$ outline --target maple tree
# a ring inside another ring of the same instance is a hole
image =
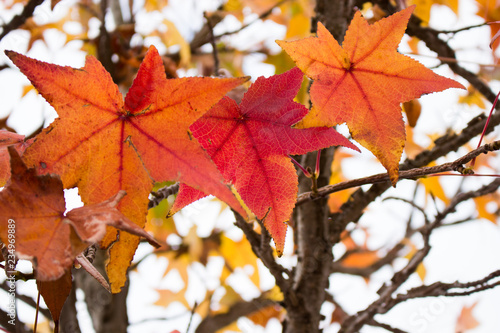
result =
[[[468,89],[457,101],[468,108],[484,108],[496,98],[488,84],[496,73],[483,67],[476,74],[461,66],[456,51],[440,36],[474,30],[478,25],[447,31],[433,29],[434,8],[443,8],[458,16],[458,1],[307,1],[230,0],[198,14],[203,23],[188,40],[179,20],[165,14],[150,31],[141,30],[141,21],[176,8],[171,2],[147,0],[139,10],[135,4],[79,1],[73,6],[58,1],[24,0],[0,3],[8,12],[22,9],[2,26],[1,38],[7,40],[21,30],[28,33],[24,50],[16,45],[4,52],[16,67],[2,66],[0,73],[20,71],[35,87],[23,86],[23,101],[38,93],[54,108],[58,118],[33,132],[14,130],[11,114],[0,120],[0,233],[2,266],[8,279],[34,280],[47,308],[38,306],[39,301],[24,298],[45,320],[35,319],[35,331],[84,332],[77,318],[76,289],[82,289],[95,332],[126,332],[131,326],[127,313],[127,293],[137,287],[135,273],[144,275],[144,269],[156,269],[168,284],[151,288],[159,297],[148,305],[167,309],[167,319],[179,308],[185,309],[188,332],[251,331],[281,321],[283,332],[317,332],[321,329],[353,333],[372,325],[390,331],[424,330],[432,324],[427,317],[409,315],[409,323],[385,321],[383,314],[411,299],[436,296],[465,296],[497,287],[498,269],[454,282],[430,282],[426,275],[437,270],[427,264],[439,237],[438,230],[480,223],[485,218],[492,226],[498,219],[498,179],[480,181],[473,173],[498,175],[492,154],[500,148],[499,140],[476,148],[471,141],[500,123],[496,112],[489,119],[479,114],[458,130],[450,128],[445,135],[430,134],[433,145],[422,139],[424,120],[433,108],[415,98],[450,88]],[[81,69],[38,60],[35,47],[50,43],[50,31],[57,31],[87,55]],[[361,283],[379,290],[365,306],[352,306],[337,289],[338,275],[364,278]],[[269,22],[284,26],[287,33],[278,38],[276,50],[257,38],[250,48],[238,46],[238,34]],[[423,44],[438,54],[430,57],[452,69],[442,76],[400,51],[405,48],[418,55]],[[373,215],[378,205],[386,208],[383,220],[407,219],[397,238],[382,243],[375,234],[390,233]],[[244,62],[258,52],[275,68],[274,75],[248,77]],[[461,303],[462,312],[455,319],[457,332],[478,327],[482,322],[472,313],[480,303]],[[205,236],[211,206],[220,207],[220,216],[229,216],[231,227],[217,223]],[[77,188],[84,206],[67,211],[63,189]],[[17,317],[13,327],[6,311],[0,308],[0,330],[30,331]],[[497,7],[479,0],[477,15],[488,21],[495,20]],[[453,215],[470,201],[476,212],[470,217]],[[241,29],[224,31],[225,20],[241,21]],[[402,286],[416,276],[422,283],[416,288]],[[184,284],[177,289],[170,284],[174,272]],[[50,16],[61,8],[67,10],[52,21],[39,16]],[[177,333],[181,328],[177,322],[166,329]],[[81,32],[66,28],[76,21]],[[21,268],[27,258],[32,273]],[[223,262],[221,269],[213,269],[215,261]],[[376,285],[385,269],[383,286]],[[408,191],[408,183],[414,184],[413,197]],[[245,235],[240,239],[234,236],[234,229]],[[380,163],[387,172],[377,174]],[[490,38],[498,37],[492,25]],[[92,22],[100,22],[97,34]],[[10,293],[8,282],[1,287]],[[193,285],[198,296],[191,298]],[[168,261],[166,269],[158,263]]]

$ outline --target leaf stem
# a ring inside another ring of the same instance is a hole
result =
[[[33,332],[36,333],[37,331],[38,314],[39,312],[40,296],[41,294],[39,289],[38,292],[38,293],[36,305],[36,310],[35,314],[34,327]]]
[[[316,165],[314,173],[317,175],[319,175],[320,171],[320,161],[321,153],[321,149],[319,149],[317,154]]]
[[[500,95],[500,91],[499,91],[495,99],[484,127],[481,135],[480,140],[476,149],[480,147],[484,136],[485,134],[491,118],[493,111],[494,110],[497,103]],[[471,162],[470,167],[473,168],[475,164],[476,156]]]
[[[426,178],[430,177],[445,176],[451,176],[474,177],[493,177],[500,178],[500,174],[472,174],[452,173],[435,173],[433,174],[429,174],[424,177]]]
[[[292,157],[289,155],[288,155],[293,163],[301,170],[306,177],[311,178],[313,178],[312,177],[311,173],[307,170],[298,162]]]

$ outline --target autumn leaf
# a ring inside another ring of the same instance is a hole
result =
[[[345,232],[342,238],[342,243],[346,248],[346,252],[339,260],[343,267],[358,268],[366,268],[372,265],[380,259],[379,250],[370,250],[367,244],[370,235],[367,230],[361,229],[357,229],[363,233],[364,233],[365,239],[363,244],[359,245],[352,237],[351,233]]]
[[[463,89],[462,85],[450,79],[439,76],[416,61],[397,52],[397,47],[403,35],[414,6],[404,10],[370,25],[364,20],[359,12],[355,14],[341,47],[324,26],[318,22],[318,36],[291,42],[277,41],[280,46],[290,55],[300,69],[314,81],[310,91],[313,108],[299,126],[303,127],[320,126],[332,126],[346,122],[353,138],[373,153],[388,171],[393,185],[398,180],[398,164],[404,147],[405,133],[400,104],[419,97],[423,94],[439,91],[453,87]]]
[[[278,319],[281,322],[284,318],[285,310],[281,306],[276,304],[271,305],[267,306],[256,311],[248,315],[247,318],[251,320],[255,324],[264,327],[266,327],[269,321],[274,318]]]
[[[337,150],[334,156],[331,167],[331,174],[329,182],[330,185],[336,184],[347,180],[343,174],[341,165],[343,161],[347,160],[348,158],[352,157],[352,153],[348,152]],[[328,205],[331,213],[339,212],[342,204],[348,200],[350,196],[354,191],[354,189],[349,189],[341,191],[335,192],[330,194],[328,198]]]
[[[488,220],[497,225],[498,214],[496,212],[498,209],[498,205],[499,199],[497,193],[492,193],[487,195],[478,197],[473,199],[476,207],[478,218],[483,218]],[[495,211],[488,210],[488,206],[489,204],[495,207]]]
[[[475,3],[478,9],[476,14],[484,19],[485,21],[491,23],[489,24],[491,31],[491,39],[490,48],[496,49],[500,44],[494,43],[500,29],[500,24],[494,24],[495,22],[500,21],[500,8],[496,1],[484,0],[476,0]],[[492,45],[495,44],[495,46]]]
[[[380,258],[378,254],[378,251],[374,251],[365,249],[360,249],[360,251],[351,253],[344,259],[341,262],[344,267],[357,268],[366,268],[377,262]]]
[[[459,97],[458,102],[466,104],[470,106],[476,105],[478,107],[482,109],[486,109],[486,106],[484,102],[484,98],[482,94],[480,93],[479,93],[472,85],[467,88],[467,94]]]
[[[177,44],[180,48],[179,54],[180,58],[180,66],[187,68],[191,61],[191,51],[189,43],[185,40],[173,22],[169,20],[165,19],[163,23],[167,30],[164,32],[155,30],[152,34],[154,36],[158,36],[166,47],[170,47]]]
[[[265,219],[263,223],[274,239],[279,256],[283,250],[287,226],[285,222],[289,219],[295,204],[298,189],[297,173],[287,154],[302,154],[334,145],[341,145],[357,150],[348,140],[331,128],[316,128],[298,129],[291,127],[307,114],[308,109],[293,100],[302,83],[303,75],[297,67],[287,72],[267,78],[260,77],[248,90],[239,105],[230,98],[225,97],[189,128],[211,157],[223,175],[226,181],[234,185],[246,205],[259,219]],[[185,196],[180,191],[179,198]]]
[[[182,304],[186,309],[190,309],[191,307],[185,297],[187,289],[187,283],[182,290],[178,291],[173,291],[169,289],[154,289],[158,294],[158,299],[152,304],[154,305],[163,307],[167,308],[169,306],[174,302],[178,302]]]
[[[479,326],[480,324],[475,317],[473,313],[474,309],[477,304],[477,302],[476,302],[470,306],[465,306],[463,307],[459,316],[457,319],[455,330],[456,333],[463,333],[469,330],[471,330]]]
[[[6,147],[13,146],[17,149],[21,155],[29,144],[30,143],[24,143],[24,135],[20,135],[9,131],[0,130],[0,186],[4,186],[7,181],[10,177],[10,158]]]
[[[40,281],[51,281],[59,278],[71,267],[76,256],[89,245],[100,240],[104,234],[104,228],[109,225],[121,228],[140,236],[146,237],[150,242],[155,243],[154,239],[128,219],[115,208],[118,202],[125,193],[121,192],[104,202],[75,209],[65,214],[65,206],[63,184],[58,176],[50,175],[37,176],[35,168],[28,169],[23,162],[14,148],[9,146],[11,166],[11,177],[6,186],[0,193],[0,239],[8,245],[8,223],[14,224],[16,237],[15,250],[18,258],[31,260],[36,271],[36,278]],[[77,238],[71,236],[72,230],[76,230]]]
[[[411,127],[415,127],[420,116],[421,112],[421,105],[419,101],[417,100],[412,100],[402,104],[402,109],[406,114],[409,126]]]
[[[409,252],[403,257],[405,258],[409,261],[417,254],[418,250],[414,243],[409,238],[406,238],[401,242],[409,247]],[[424,262],[420,262],[422,263],[419,263],[415,271],[423,283],[424,281],[425,283],[425,279],[427,271],[424,265]]]
[[[242,271],[250,280],[255,286],[260,287],[260,277],[258,267],[257,258],[253,252],[251,246],[246,238],[243,238],[239,241],[235,241],[226,236],[222,235],[220,241],[220,245],[218,250],[224,261],[224,266],[221,275],[221,281],[225,281],[228,276],[237,268],[243,268],[246,266],[251,266],[254,271],[248,274],[243,269]]]
[[[72,287],[72,280],[71,271],[69,270],[58,279],[53,281],[36,281],[38,289],[46,304],[52,316],[54,323],[55,327],[54,332],[58,332],[59,321],[61,312],[64,304],[71,291]]]
[[[125,190],[129,194],[120,202],[119,209],[140,227],[144,227],[149,195],[155,181],[180,181],[218,197],[244,215],[243,210],[227,186],[223,185],[223,179],[213,162],[189,133],[188,127],[228,91],[245,81],[247,78],[220,79],[206,78],[188,78],[167,80],[161,58],[155,48],[151,46],[124,101],[121,94],[109,74],[93,56],[87,56],[85,67],[77,69],[44,63],[10,51],[5,52],[28,78],[39,92],[58,112],[59,117],[39,135],[23,157],[29,166],[36,166],[39,173],[55,173],[60,175],[65,188],[78,187],[83,203],[90,204],[101,202],[121,190]],[[107,270],[113,292],[118,292],[126,280],[126,272],[139,242],[139,237],[123,234],[110,250],[110,259]],[[100,245],[107,247],[117,239],[116,231],[109,231]]]
[[[422,20],[422,25],[427,26],[429,22],[430,18],[431,11],[431,7],[436,4],[447,6],[449,8],[458,16],[458,0],[409,0],[406,5],[416,5],[415,9],[414,14],[415,15]]]

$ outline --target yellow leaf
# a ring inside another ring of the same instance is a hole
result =
[[[223,269],[221,278],[223,281],[233,272],[235,268],[243,268],[248,265],[252,266],[254,272],[249,277],[249,278],[255,286],[260,287],[260,280],[257,263],[257,259],[251,248],[250,244],[244,236],[240,241],[235,241],[223,235],[222,236],[219,251],[226,263]]]
[[[225,327],[221,329],[216,331],[216,333],[223,333],[238,332],[242,332],[238,326],[236,321],[235,321],[230,324],[231,325],[225,326]]]
[[[165,46],[170,47],[176,45],[180,46],[179,56],[180,54],[180,67],[188,67],[191,61],[191,52],[189,44],[182,36],[177,28],[174,23],[170,21],[165,19],[163,22],[167,29],[167,31],[163,33],[158,33],[161,39]]]
[[[417,249],[416,247],[410,239],[404,239],[403,242],[404,243],[410,247],[410,250],[408,254],[403,257],[407,259],[410,260],[417,253]],[[426,276],[426,269],[422,261],[417,267],[416,272],[419,277],[423,283]]]
[[[186,309],[190,309],[190,305],[189,304],[185,298],[185,293],[187,289],[187,285],[186,283],[186,287],[181,290],[182,291],[175,292],[169,289],[155,289],[158,293],[159,297],[158,300],[153,303],[155,305],[164,307],[168,307],[171,303],[175,302],[179,302],[184,305]]]
[[[33,85],[25,85],[24,87],[23,85],[22,96],[22,97],[26,96],[29,92],[33,90],[34,92],[34,88]]]
[[[430,18],[431,9],[432,5],[437,4],[446,6],[449,8],[458,16],[458,0],[408,0],[407,5],[409,6],[414,4],[417,5],[415,10],[413,14],[420,18],[423,26],[427,26],[429,22]]]
[[[419,101],[414,99],[414,100],[409,101],[404,103],[402,107],[407,116],[408,122],[410,126],[411,127],[415,127],[420,116],[421,112],[421,105]]]
[[[168,5],[168,0],[146,0],[144,4],[144,7],[148,13],[149,12],[152,11],[157,10],[161,11],[162,9]]]
[[[342,160],[352,156],[352,154],[346,151],[340,150],[336,150],[334,158],[331,167],[331,175],[329,183],[331,185],[346,181],[346,179],[343,175],[341,165]],[[337,192],[330,194],[328,200],[328,204],[331,213],[338,212],[342,204],[346,202],[354,190],[350,189]]]
[[[491,202],[495,203],[497,210],[498,208],[498,203],[497,205],[498,196],[494,194],[489,194],[487,195],[475,198],[474,197],[474,201],[476,205],[476,209],[478,213],[478,217],[486,219],[490,221],[495,224],[497,223],[497,214],[490,212],[486,209],[487,204]]]
[[[439,177],[430,177],[426,178],[422,178],[418,180],[424,186],[426,193],[427,194],[431,194],[442,201],[446,204],[449,204],[450,200],[446,195],[442,186],[439,180]],[[436,164],[434,161],[427,166],[435,166]]]
[[[265,327],[270,319],[275,318],[281,320],[285,312],[283,308],[278,305],[273,304],[254,312],[247,317],[255,324],[260,326]]]
[[[484,102],[484,97],[475,89],[471,86],[469,86],[467,90],[467,94],[459,97],[458,102],[466,104],[470,106],[475,105],[482,109],[483,109],[487,108]]]
[[[365,251],[356,252],[349,254],[346,258],[342,260],[342,265],[346,267],[357,268],[364,268],[368,267],[379,260],[380,258],[377,251],[363,250]]]
[[[232,305],[243,300],[239,294],[230,286],[225,284],[224,288],[226,292],[219,302],[220,307],[220,311],[217,312],[223,313],[227,312]]]
[[[304,12],[303,7],[298,3],[292,3],[290,6],[291,16],[287,23],[286,39],[290,39],[301,38],[309,36],[311,27],[310,21],[311,21],[310,17],[308,13]]]

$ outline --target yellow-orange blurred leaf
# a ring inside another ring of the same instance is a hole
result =
[[[224,285],[225,292],[224,296],[220,299],[219,303],[220,307],[221,307],[220,312],[227,312],[232,305],[243,300],[240,294],[235,291],[232,287],[228,285]]]
[[[403,242],[408,246],[410,247],[410,250],[407,255],[403,256],[410,261],[411,259],[417,252],[418,251],[416,247],[410,239],[405,239]],[[422,261],[417,267],[416,272],[423,283],[425,281],[424,280],[426,276],[426,269]]]
[[[146,10],[148,12],[156,10],[160,11],[165,7],[168,5],[168,0],[146,0],[144,4],[144,7]]]
[[[378,261],[380,258],[377,251],[373,251],[367,250],[366,251],[356,252],[349,254],[346,258],[342,260],[342,265],[346,267],[357,268],[364,268],[368,267]]]
[[[183,37],[173,22],[165,19],[163,23],[166,27],[166,32],[157,32],[157,33],[166,47],[170,47],[176,45],[180,46],[179,56],[180,54],[180,67],[188,67],[191,61],[191,52],[189,44]]]
[[[417,181],[424,185],[425,190],[427,194],[431,194],[442,201],[446,204],[449,204],[450,200],[446,195],[442,186],[440,182],[440,177],[429,177],[425,178],[421,178]],[[427,166],[435,166],[436,164],[434,161]]]
[[[416,5],[416,10],[415,8],[414,14],[422,20],[422,25],[427,26],[429,22],[430,18],[431,10],[432,5],[437,4],[446,6],[449,8],[458,16],[458,0],[408,0],[406,5]]]
[[[402,107],[407,116],[408,122],[410,126],[411,127],[415,127],[420,116],[421,112],[421,105],[419,101],[417,100],[410,100],[412,101],[405,102]]]
[[[469,86],[467,90],[467,94],[459,97],[458,102],[466,104],[470,106],[475,105],[485,110],[486,106],[484,102],[484,97],[475,89],[471,86]]]
[[[490,212],[487,208],[488,203],[492,203],[498,211],[498,202],[499,196],[496,194],[487,194],[489,195],[481,196],[473,199],[476,205],[476,208],[478,215],[479,218],[483,218],[488,220],[495,224],[497,224],[498,215],[492,212]]]
[[[260,287],[260,280],[256,257],[252,250],[248,240],[244,237],[239,241],[234,241],[222,234],[221,239],[221,243],[219,249],[220,253],[224,259],[226,264],[223,269],[221,279],[224,280],[230,275],[235,268],[243,268],[248,265],[253,268],[253,273],[249,275],[249,279],[253,282],[255,286]]]
[[[346,181],[346,179],[343,175],[341,165],[341,163],[344,158],[348,158],[353,155],[347,151],[341,150],[336,150],[334,158],[331,167],[331,175],[329,183],[331,185]],[[328,204],[331,213],[339,211],[341,205],[347,201],[352,192],[354,192],[354,189],[349,189],[330,194],[328,200]]]
[[[465,331],[473,329],[479,326],[480,324],[474,316],[473,313],[474,309],[477,304],[477,302],[475,303],[469,307],[465,306],[463,307],[459,316],[457,319],[455,330],[456,333],[464,333]]]
[[[265,327],[270,319],[275,318],[281,321],[283,316],[285,312],[283,308],[278,305],[274,304],[258,310],[254,312],[247,317],[254,323],[260,326]]]
[[[181,290],[176,292],[175,292],[169,289],[155,289],[156,292],[158,292],[158,300],[156,300],[153,304],[158,306],[167,307],[174,302],[178,302],[185,306],[187,310],[191,308],[185,297],[185,293],[187,289],[187,287],[186,287]]]

